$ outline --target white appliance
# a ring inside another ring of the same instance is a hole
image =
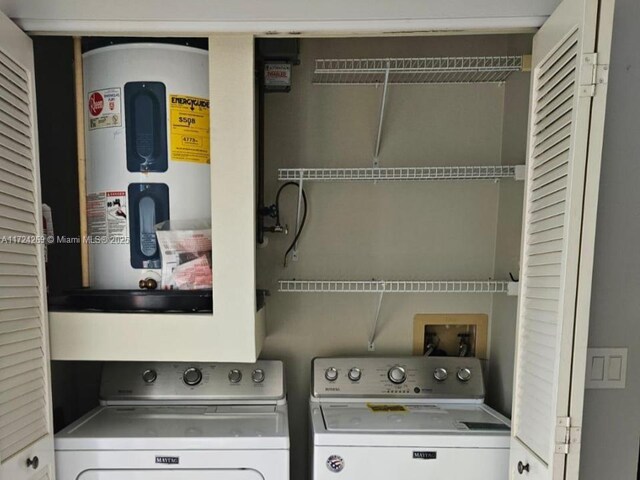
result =
[[[55,447],[57,480],[289,480],[289,436],[283,366],[280,361],[259,361],[254,364],[195,364],[173,363],[117,362],[105,364],[101,385],[101,405],[55,435]]]
[[[508,476],[510,425],[507,419],[484,404],[484,386],[480,360],[473,358],[443,357],[420,357],[382,358],[369,357],[365,358],[318,358],[314,360],[310,407],[312,428],[313,456],[313,480],[387,480],[391,479],[412,480],[438,479],[455,480],[506,480]]]
[[[90,287],[102,289],[137,289],[141,280],[153,279],[159,285],[161,260],[155,236],[155,224],[168,220],[211,219],[210,174],[208,52],[201,49],[176,45],[145,43],[128,43],[89,50],[83,57],[85,108],[87,221],[89,239]]]

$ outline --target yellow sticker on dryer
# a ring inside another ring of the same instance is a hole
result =
[[[181,161],[199,163],[210,163],[210,123],[209,116],[210,104],[209,99],[184,95],[170,94],[170,123],[171,157],[172,161]]]
[[[408,410],[405,406],[396,404],[378,404],[368,403],[367,406],[371,411],[375,413],[400,412],[408,412]]]

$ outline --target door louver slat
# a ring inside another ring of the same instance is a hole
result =
[[[2,112],[6,112],[11,115],[11,118],[15,121],[26,127],[30,127],[28,114],[26,113],[18,106],[13,102],[9,101],[3,94],[0,94],[0,108]]]
[[[23,176],[28,179],[32,180],[31,174],[32,168],[28,155],[23,155],[11,149],[0,140],[0,164],[4,170],[12,165],[22,167]]]
[[[541,130],[539,134],[536,135],[537,139],[536,146],[541,145],[545,141],[551,139],[553,135],[562,131],[562,129],[570,125],[571,125],[572,114],[571,110],[559,117],[552,122],[545,128]]]
[[[37,327],[39,328],[39,321],[36,317],[31,319],[23,319],[11,321],[0,322],[0,336],[4,333],[8,333],[21,331],[26,330]]]
[[[6,90],[0,87],[0,100],[6,103],[11,105],[12,109],[16,110],[16,118],[29,119],[29,114],[28,105],[26,104],[14,95]]]
[[[12,79],[11,72],[4,65],[0,64],[0,88],[4,91],[9,93],[17,102],[22,103],[28,106],[28,102],[24,100],[25,96],[28,96],[26,91],[18,86]]]
[[[3,310],[11,310],[17,307],[19,302],[23,302],[25,303],[24,307],[30,307],[38,298],[39,291],[38,286],[29,286],[19,285],[17,286],[6,286],[0,289],[0,319],[3,315]],[[15,299],[17,303],[14,305],[11,304],[11,299]]]
[[[15,208],[15,209],[35,215],[35,209],[33,201],[31,201],[14,196],[10,195],[0,191],[0,205],[10,208]]]
[[[0,181],[0,191],[6,194],[17,198],[22,199],[33,202],[35,201],[32,190],[30,189],[23,189],[16,185],[7,182],[7,179],[3,177]]]
[[[537,113],[540,117],[545,118],[550,115],[557,110],[560,106],[566,102],[572,102],[574,95],[573,90],[574,89],[570,88],[573,84],[567,86],[567,88],[554,98],[543,108]]]
[[[38,318],[39,310],[36,308],[26,308],[22,309],[17,309],[2,311],[0,311],[0,323],[4,322],[22,320],[28,320],[34,318]]]
[[[4,264],[37,266],[37,263],[33,257],[27,255],[23,255],[18,253],[12,253],[4,252],[0,251],[0,263]]]
[[[534,244],[529,247],[530,249],[531,255],[535,255],[554,252],[561,252],[563,247],[562,242],[559,238],[555,240],[551,240]]]
[[[30,297],[18,298],[13,299],[11,298],[0,298],[0,311],[7,310],[19,309],[28,308],[36,308],[40,307],[40,300],[38,297],[28,296]]]
[[[537,135],[546,128],[568,112],[572,111],[572,97],[569,97],[565,102],[557,106],[555,110],[542,120],[535,126],[534,135]]]
[[[3,180],[6,183],[8,183],[24,190],[26,190],[33,194],[33,186],[28,179],[24,178],[24,175],[20,175],[15,173],[9,169],[3,168],[7,162],[0,161],[0,168]]]

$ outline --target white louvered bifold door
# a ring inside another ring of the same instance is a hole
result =
[[[8,19],[0,13],[0,480],[41,480],[53,478],[53,443],[50,394],[44,272],[41,233],[41,218],[33,73],[33,54],[31,40]]]
[[[564,0],[534,38],[527,166],[527,175],[521,262],[510,470],[510,479],[557,480],[565,478],[567,419],[570,415],[571,374],[581,375],[573,369],[574,354],[586,354],[586,346],[578,346],[585,352],[576,352],[573,345],[577,326],[584,328],[585,319],[576,320],[576,306],[581,257],[581,242],[591,116],[593,71],[590,67],[595,49],[598,8],[598,0]]]

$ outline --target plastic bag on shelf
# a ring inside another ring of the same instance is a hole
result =
[[[211,254],[212,250],[211,235],[211,222],[207,220],[169,220],[156,225],[156,234],[162,257],[162,271],[161,288],[183,290],[212,289],[212,273]]]

